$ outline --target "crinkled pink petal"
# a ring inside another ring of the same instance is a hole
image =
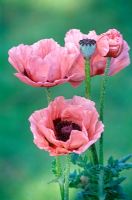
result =
[[[102,133],[103,133],[104,129],[104,126],[102,122],[100,121],[98,121],[96,125],[95,134],[93,136],[93,140],[96,141],[100,138]]]
[[[78,47],[73,43],[72,44],[72,40],[71,42],[67,42],[65,45],[66,48],[69,54],[72,53],[77,53],[75,54],[80,55],[80,51]]]
[[[88,127],[89,133],[89,138],[91,141],[91,138],[93,138],[96,130],[96,126],[98,121],[99,113],[98,115],[97,111],[94,111],[94,113],[93,111],[90,119],[89,128]]]
[[[54,133],[54,130],[50,129],[48,120],[50,120],[52,119],[49,119],[50,113],[49,112],[49,116],[45,116],[44,117],[44,112],[46,115],[45,110],[44,108],[43,110],[37,111],[29,118],[30,123],[34,125],[34,127],[36,127],[38,132],[37,132],[39,135],[44,137],[46,141],[49,141],[47,142],[51,145],[50,146],[56,145],[54,146],[59,146],[63,147],[64,142],[62,141],[57,140]],[[46,125],[45,122],[45,118],[47,117],[48,119],[46,119],[47,123]],[[50,127],[53,128],[53,127],[54,126]],[[41,116],[41,120],[40,118]]]
[[[79,54],[75,60],[71,68],[68,73],[69,78],[70,76],[70,81],[73,82],[79,82],[84,80],[85,78],[85,67],[84,60],[82,56],[82,55]]]
[[[56,97],[55,101],[53,101],[49,104],[48,109],[51,115],[52,115],[52,119],[54,120],[58,118],[61,118],[61,113],[68,105],[68,104],[65,100],[63,96],[58,96],[60,97]]]
[[[90,110],[85,110],[83,113],[82,126],[83,129],[84,127],[87,131],[89,129],[92,115],[94,113]]]
[[[50,155],[53,156],[58,156],[68,154],[71,152],[66,149],[61,147],[56,147],[56,149],[55,149],[51,151],[50,150]]]
[[[104,129],[104,124],[103,126],[102,122],[98,121],[100,122],[97,122],[96,127],[96,131],[92,139],[90,140],[89,141],[86,145],[82,146],[77,150],[73,151],[76,153],[80,153],[86,151],[92,144],[96,143],[99,138],[100,138],[102,133],[103,133]],[[88,136],[89,134],[89,129],[88,131]]]
[[[41,149],[48,150],[50,149],[49,144],[49,143],[41,133],[41,131],[40,133],[36,126],[34,126],[33,122],[30,127],[31,130],[33,134],[34,138],[34,142],[37,146],[38,147]]]
[[[11,48],[8,53],[9,55],[9,56],[8,60],[13,67],[19,72],[24,72],[24,70],[31,54],[32,52],[32,50],[30,46],[21,44],[19,46]]]
[[[78,149],[83,146],[83,147],[88,144],[88,139],[84,133],[80,131],[76,130],[72,130],[70,137],[70,138],[66,143],[66,147],[69,151],[73,152],[72,151],[76,150],[77,153],[77,149]],[[82,149],[82,152],[78,152],[78,153],[82,153],[83,151]]]
[[[48,116],[45,114],[45,111],[47,111],[47,109],[42,109],[38,111],[36,111],[30,116],[29,120],[30,122],[35,124],[39,122],[45,118],[46,117]],[[46,116],[45,117],[45,115],[46,115]]]
[[[128,66],[130,63],[130,59],[129,54],[128,52],[130,48],[129,47],[127,43],[127,42],[124,41],[123,45],[123,49],[121,53],[118,57],[114,58],[111,59],[109,74],[110,76],[114,75],[124,68]]]
[[[86,38],[90,39],[94,39],[96,41],[98,38],[98,36],[94,30],[93,31],[89,31],[89,32]]]
[[[109,50],[109,46],[108,37],[104,35],[105,36],[101,36],[98,40],[97,43],[97,47],[98,51],[100,54],[100,55],[104,57],[105,56],[106,56]]]
[[[54,130],[52,130],[46,127],[41,123],[40,125],[39,123],[39,129],[42,133],[48,142],[53,145],[63,147],[64,142],[56,139],[54,132]]]
[[[95,103],[94,102],[83,97],[78,96],[74,96],[71,101],[71,103],[70,101],[71,105],[78,105],[84,108],[85,109],[89,109],[87,110],[91,109],[90,110],[92,109],[93,111],[93,107],[95,110]]]
[[[67,78],[63,79],[56,80],[53,82],[45,82],[41,85],[44,87],[52,87],[58,85],[63,84],[69,81],[69,78]]]
[[[67,82],[70,80],[68,78],[66,79],[55,80],[55,81],[51,83],[52,82],[43,82],[45,83],[41,82],[35,82],[30,79],[26,76],[20,73],[15,73],[15,76],[21,80],[23,82],[29,85],[36,87],[52,87],[56,85],[62,84]]]
[[[104,74],[105,68],[106,68],[107,58],[106,57],[102,57],[97,50],[93,55],[90,60],[90,66],[91,66],[90,70],[91,76],[100,75],[100,74]]]
[[[56,80],[63,79],[68,77],[68,72],[72,66],[75,59],[75,56],[72,54],[68,54],[67,50],[64,48],[59,48],[55,51],[53,51],[45,57],[45,61],[49,67],[50,70],[49,70],[47,78],[49,82],[52,82]]]
[[[66,33],[65,40],[65,44],[66,48],[69,44],[70,43],[74,43],[75,46],[79,47],[79,41],[83,39],[84,35],[84,34],[81,33],[80,30],[76,29],[72,29],[70,30]]]
[[[57,42],[52,39],[43,39],[37,42],[32,45],[33,50],[33,54],[42,58],[43,58],[47,55],[52,51],[58,48],[59,47],[61,46],[57,43]]]
[[[83,81],[71,81],[70,79],[69,83],[75,88],[79,86],[82,82]]]
[[[33,58],[32,56],[27,64],[26,70],[28,75],[29,78],[30,76],[31,80],[33,80],[35,82],[46,82],[47,80],[47,78],[49,70],[49,66],[45,61],[45,60],[39,57],[35,56]]]
[[[62,121],[63,120],[72,121],[77,124],[80,125],[81,125],[80,122],[81,120],[82,122],[82,116],[83,114],[81,105],[80,107],[78,106],[71,105],[67,106],[63,111],[62,109],[61,116]]]
[[[36,87],[42,87],[43,85],[43,83],[41,82],[35,82],[30,79],[26,76],[21,73],[15,73],[15,76],[21,80],[23,82],[29,85]]]
[[[34,143],[41,149],[43,149],[49,151],[52,149],[53,149],[49,144],[49,143],[46,139],[43,134],[40,130],[37,125],[37,122],[42,119],[42,114],[39,114],[43,112],[42,111],[38,112],[40,111],[38,111],[34,113],[33,116],[30,117],[29,120],[31,124],[30,128],[33,134],[34,138]]]

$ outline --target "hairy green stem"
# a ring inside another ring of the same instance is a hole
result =
[[[57,176],[60,190],[61,196],[61,200],[64,200],[64,185],[63,181],[61,181],[62,174],[62,170],[60,158],[59,156],[56,156],[56,164]],[[50,103],[52,99],[51,94],[51,92],[49,88],[46,88],[46,92],[48,104]]]
[[[47,100],[48,104],[50,103],[52,99],[51,94],[51,92],[49,88],[47,87],[45,91],[46,91]]]
[[[56,164],[57,172],[57,176],[59,183],[58,181],[61,195],[61,200],[64,200],[64,182],[65,181],[61,180],[62,176],[62,170],[61,166],[60,157],[58,156],[56,156]]]
[[[91,82],[90,69],[90,65],[89,60],[85,60],[85,97],[89,99],[90,99],[91,93]]]
[[[102,81],[100,93],[100,119],[103,123],[104,119],[104,108],[105,96],[107,83],[108,79],[108,75],[109,67],[110,59],[108,58],[107,64],[104,75]],[[103,146],[104,141],[103,134],[102,134],[100,139],[99,142],[99,163],[103,165],[104,163],[104,155],[103,150],[104,146],[103,148],[104,144]]]
[[[91,95],[91,82],[90,69],[90,65],[89,60],[86,60],[85,63],[85,97],[89,99],[90,99]],[[96,147],[94,143],[89,149],[89,156],[90,160],[93,165],[96,164],[98,164],[98,157]]]
[[[69,200],[69,181],[70,167],[70,155],[67,155],[66,158],[66,163],[65,176],[65,187],[64,196],[64,200]]]

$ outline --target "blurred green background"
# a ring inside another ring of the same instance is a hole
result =
[[[124,37],[128,42],[131,47],[132,45],[132,0],[113,0],[109,1],[105,0],[42,0],[0,0],[0,124],[0,200],[41,200],[52,199],[59,200],[58,193],[58,189],[55,184],[46,184],[53,178],[50,167],[52,158],[49,157],[48,153],[38,149],[33,143],[32,135],[29,129],[29,125],[28,118],[32,112],[47,105],[45,93],[43,88],[33,88],[19,81],[13,74],[15,71],[8,62],[8,50],[12,47],[20,43],[31,44],[43,38],[50,38],[52,37],[63,45],[65,32],[72,28],[77,28],[86,33],[90,30],[94,29],[99,33],[105,32],[108,28],[116,28],[120,30]],[[105,157],[108,158],[111,154],[116,157],[121,157],[132,152],[132,69],[130,65],[129,67],[109,79],[106,101],[105,118]],[[68,84],[52,88],[52,93],[53,97],[60,95],[70,98],[75,94],[84,96],[84,87],[83,83],[78,89],[74,89]],[[92,80],[92,95],[98,106],[100,82],[101,77],[94,77]],[[126,172],[129,177],[124,186],[132,199],[132,172]]]

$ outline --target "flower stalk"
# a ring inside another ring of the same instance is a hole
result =
[[[46,91],[47,100],[48,104],[50,103],[52,99],[51,94],[51,92],[49,88],[47,87],[45,91]]]
[[[66,158],[66,163],[65,176],[65,187],[64,196],[64,200],[69,200],[69,181],[70,167],[70,155],[67,155]]]
[[[91,93],[91,83],[90,68],[90,64],[88,59],[86,59],[85,64],[85,97],[88,99],[90,99]]]
[[[102,81],[100,93],[100,119],[103,123],[104,119],[104,109],[105,97],[107,84],[108,78],[108,74],[110,62],[110,58],[107,59],[107,63],[106,67]],[[104,141],[103,134],[102,134],[100,139],[99,142],[99,162],[102,166],[104,163],[104,154],[103,149],[104,143],[103,145]]]
[[[62,174],[62,170],[61,166],[60,157],[58,156],[56,156],[56,161],[57,175],[58,181],[60,190],[61,198],[61,200],[64,200],[64,184],[62,179],[61,181]]]
[[[90,99],[91,95],[91,81],[90,70],[90,66],[89,59],[86,59],[85,62],[85,97],[89,99]],[[89,149],[89,156],[90,160],[93,165],[96,164],[98,164],[98,157],[96,147],[94,143]]]

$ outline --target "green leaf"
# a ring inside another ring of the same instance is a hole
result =
[[[123,170],[130,169],[132,168],[132,163],[127,163],[127,162],[132,156],[132,155],[129,155],[119,160],[115,159],[111,156],[108,160],[108,164],[106,166],[98,165],[94,165],[94,166],[89,163],[88,162],[88,158],[84,155],[78,156],[74,155],[73,163],[77,163],[75,164],[82,168],[81,169],[73,172],[70,177],[70,187],[78,188],[82,188],[79,194],[80,196],[81,195],[80,199],[85,200],[113,200],[122,199],[127,200],[128,198],[126,194],[124,192],[122,186],[121,188],[121,183],[127,178],[125,177],[121,177],[121,173]],[[81,178],[82,176],[86,177],[88,181],[87,181],[82,184]],[[79,195],[78,197],[79,200]]]
[[[126,156],[119,160],[120,163],[124,162],[122,163],[124,163],[130,159],[132,158],[132,154],[130,154]]]

